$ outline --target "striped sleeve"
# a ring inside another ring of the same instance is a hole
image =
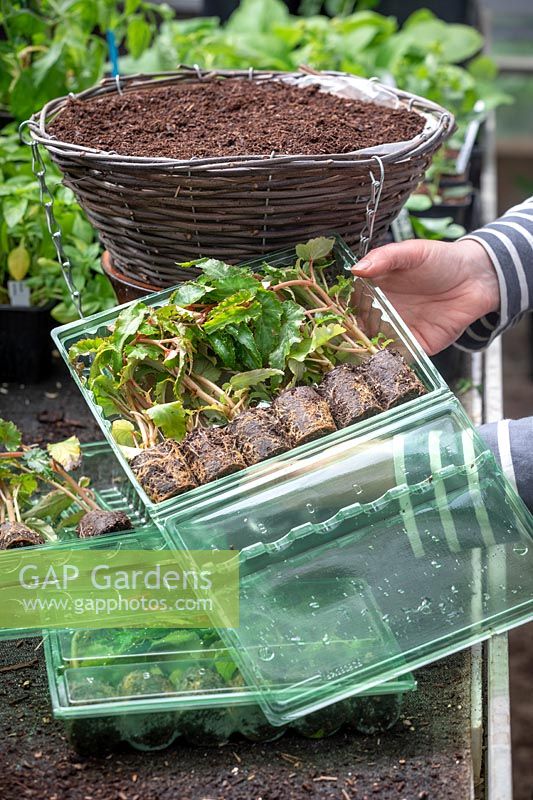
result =
[[[526,312],[533,310],[533,196],[529,199],[512,208],[496,221],[470,233],[462,238],[475,240],[482,245],[490,258],[497,274],[499,284],[501,303],[500,311],[479,319],[470,325],[456,342],[456,346],[461,349],[471,351],[485,349],[494,338],[519,321]]]
[[[479,432],[495,455],[508,479],[512,485],[531,511],[533,511],[533,417],[516,420],[503,419],[498,422],[481,426]]]

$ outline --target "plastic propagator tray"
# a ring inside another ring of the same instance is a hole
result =
[[[81,339],[106,335],[122,309],[130,303],[57,328],[52,333],[56,345],[116,456],[152,519],[164,520],[171,514],[189,505],[194,505],[204,496],[217,496],[265,472],[277,469],[288,461],[293,461],[323,446],[350,437],[358,436],[366,427],[366,422],[360,422],[281,455],[189,491],[182,495],[159,503],[152,502],[138,482],[121,450],[111,434],[112,416],[106,416],[85,384],[84,379],[69,363],[69,349]],[[354,301],[364,317],[368,336],[375,336],[380,332],[393,341],[393,347],[402,354],[406,361],[414,370],[427,389],[427,394],[381,413],[372,419],[381,426],[419,407],[429,405],[440,395],[448,390],[446,384],[381,292],[357,277],[354,281]],[[294,264],[296,256],[293,248],[247,263],[258,273],[265,262],[278,267]],[[357,259],[341,240],[337,239],[333,251],[336,273],[346,273]],[[143,297],[142,302],[148,306],[159,307],[167,304],[173,289]]]
[[[179,737],[191,744],[220,744],[235,736],[242,736],[253,741],[270,741],[281,736],[286,728],[269,724],[256,701],[257,690],[245,682],[230,654],[214,630],[139,630],[118,629],[114,630],[51,632],[45,644],[46,659],[54,716],[65,720],[70,741],[79,749],[91,753],[124,741],[141,750],[161,749]],[[388,729],[397,721],[401,708],[403,693],[416,688],[412,675],[407,675],[402,678],[379,686],[369,694],[348,699],[293,726],[296,731],[311,738],[322,738],[344,727],[364,733],[375,733]]]
[[[248,682],[256,687],[264,713],[272,724],[284,724],[355,692],[365,690],[533,618],[533,519],[504,477],[494,459],[472,427],[459,403],[451,396],[383,426],[375,422],[356,437],[347,437],[256,479],[245,481],[217,497],[211,497],[165,521],[165,529],[177,548],[241,548],[240,628],[220,631]]]
[[[89,547],[120,547],[123,541],[132,549],[146,547],[145,542],[153,542],[154,547],[164,547],[165,543],[159,530],[150,522],[143,504],[131,485],[106,442],[82,444],[82,462],[78,473],[90,478],[90,487],[94,491],[95,497],[102,509],[123,511],[130,517],[133,528],[129,530],[88,540],[78,540],[75,527],[67,525],[57,529],[58,542],[38,545],[26,549],[37,553],[43,549],[60,548],[67,552],[71,549],[83,550]],[[42,631],[33,629],[7,628],[0,628],[0,641],[39,635]],[[2,580],[7,581],[7,576],[2,572]],[[2,552],[0,552],[0,568],[2,563]]]

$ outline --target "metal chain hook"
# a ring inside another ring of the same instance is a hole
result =
[[[379,169],[379,180],[376,178],[372,169],[369,170],[370,182],[370,195],[369,200],[366,206],[366,214],[365,223],[360,236],[359,251],[359,258],[363,258],[367,253],[372,239],[376,215],[378,210],[382,192],[385,172],[383,163],[380,157],[376,155],[371,158],[377,162]]]
[[[29,123],[28,119],[19,125],[19,138],[21,143],[31,147],[32,155],[32,171],[39,184],[40,194],[40,201],[45,213],[47,228],[51,236],[65,283],[72,301],[80,318],[83,318],[80,292],[76,288],[73,278],[72,269],[72,264],[64,252],[61,227],[57,222],[53,210],[53,197],[46,183],[46,168],[39,149],[39,144],[30,136],[29,140],[24,138],[24,129]]]

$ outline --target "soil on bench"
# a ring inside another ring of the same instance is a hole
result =
[[[277,82],[257,83],[245,80],[210,80],[204,82],[107,95],[88,101],[71,99],[49,127],[49,132],[62,141],[122,155],[178,158],[280,154],[295,155],[341,154],[381,144],[409,140],[422,131],[425,119],[418,113],[401,109],[395,110],[374,104],[346,99],[319,91],[317,87],[298,88]]]

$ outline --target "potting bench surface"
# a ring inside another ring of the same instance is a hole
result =
[[[431,798],[461,800],[485,796],[493,800],[511,799],[509,743],[506,638],[498,637],[487,647],[477,647],[417,671],[418,691],[406,695],[401,718],[392,731],[371,737],[341,732],[328,739],[313,741],[287,735],[272,744],[259,744],[237,741],[218,748],[188,747],[177,742],[168,750],[147,754],[126,750],[101,759],[81,758],[67,744],[62,723],[52,720],[41,645],[37,639],[0,643],[0,767],[3,798],[9,800],[20,797],[86,799],[164,800],[168,798],[255,798],[357,798]],[[45,382],[32,387],[0,387],[1,415],[10,418],[23,429],[27,441],[60,439],[75,433],[83,442],[100,439],[95,424],[80,395],[58,363],[53,376]],[[467,369],[476,385],[484,381],[486,401],[474,390],[464,399],[475,422],[498,413],[499,380],[499,354],[497,349],[487,358],[476,357]],[[488,779],[488,793],[484,793],[484,774]],[[483,746],[488,754],[482,765]],[[481,675],[488,676],[486,689]]]

